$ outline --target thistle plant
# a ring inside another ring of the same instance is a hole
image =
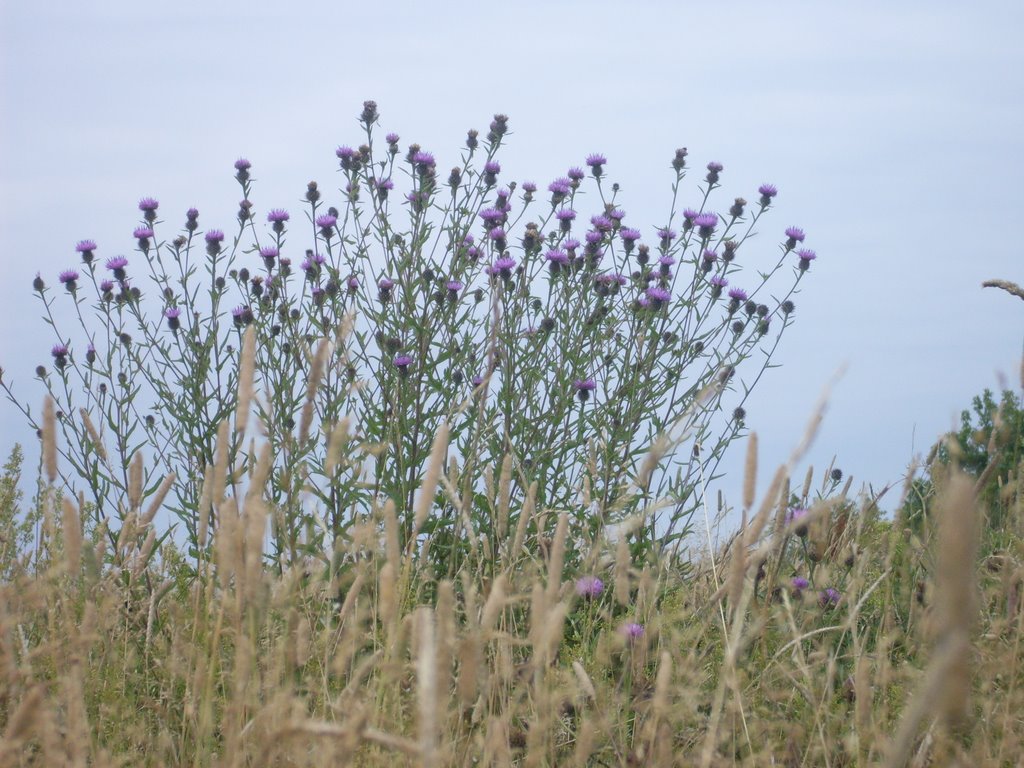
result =
[[[217,526],[219,501],[208,492],[218,470],[236,490],[247,487],[262,449],[273,457],[262,491],[271,512],[270,554],[281,567],[312,555],[327,562],[358,521],[390,501],[397,511],[400,547],[417,549],[450,578],[467,558],[496,563],[511,544],[543,547],[561,512],[569,512],[568,564],[622,522],[635,556],[658,557],[685,537],[703,483],[713,478],[726,447],[743,431],[744,403],[793,320],[795,295],[815,257],[798,227],[787,228],[774,254],[755,251],[749,241],[778,194],[765,183],[752,204],[740,197],[718,204],[723,165],[710,162],[687,208],[688,152],[680,148],[672,160],[671,199],[660,225],[627,213],[607,157],[595,153],[544,187],[511,180],[498,155],[509,133],[507,116],[497,114],[484,134],[470,130],[458,161],[446,172],[428,149],[380,132],[376,104],[363,104],[360,142],[336,149],[341,182],[328,192],[310,181],[301,212],[259,205],[249,160],[234,164],[241,197],[235,222],[206,227],[198,210],[189,208],[179,229],[154,197],[140,200],[134,253],[101,258],[99,244],[85,239],[75,247],[81,263],[59,274],[60,289],[37,277],[33,286],[56,337],[51,366],[38,366],[37,378],[57,404],[67,493],[83,493],[113,542],[129,514],[171,477],[166,503],[196,559],[203,559],[208,530]],[[1,386],[35,427],[39,421],[3,378]],[[149,467],[133,492],[132,473],[143,452]]]

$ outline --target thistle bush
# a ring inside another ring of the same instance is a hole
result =
[[[310,181],[302,214],[258,206],[252,166],[245,158],[234,163],[242,198],[231,229],[205,228],[194,208],[175,232],[156,198],[142,198],[133,254],[102,259],[95,241],[77,243],[81,264],[59,274],[60,289],[37,277],[33,285],[56,337],[51,366],[38,366],[36,376],[57,404],[65,492],[80,499],[113,544],[123,528],[165,503],[198,562],[221,515],[223,499],[210,497],[218,477],[237,492],[249,486],[262,449],[272,458],[262,487],[271,520],[269,554],[280,567],[311,557],[328,562],[359,521],[388,501],[395,505],[401,548],[422,548],[437,573],[452,577],[467,560],[491,564],[528,537],[543,551],[559,512],[568,512],[567,557],[570,563],[618,525],[638,558],[655,558],[680,544],[705,482],[713,477],[726,448],[743,430],[743,404],[793,320],[793,299],[815,253],[803,248],[804,231],[788,227],[775,255],[755,254],[748,242],[776,196],[775,186],[764,184],[753,205],[740,197],[714,208],[723,166],[710,162],[689,208],[682,205],[689,158],[683,148],[672,159],[671,199],[663,223],[652,228],[626,213],[604,155],[593,154],[545,187],[512,181],[498,159],[509,121],[497,114],[484,135],[469,130],[459,161],[446,173],[429,150],[380,131],[376,104],[366,101],[360,116],[361,144],[337,148],[341,184],[329,192]],[[1,386],[37,429],[40,423],[4,378]]]

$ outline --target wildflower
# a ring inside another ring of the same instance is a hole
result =
[[[613,227],[613,223],[611,219],[605,216],[599,216],[593,216],[590,221],[595,230],[599,232],[609,232]]]
[[[710,184],[714,184],[718,182],[720,173],[724,168],[721,163],[712,161],[707,164],[707,172],[706,179]]]
[[[747,201],[741,197],[734,198],[734,203],[729,210],[730,216],[737,218],[743,216],[744,211]]]
[[[456,301],[460,292],[462,291],[464,287],[463,283],[457,280],[450,280],[446,283],[446,287],[448,294],[449,301]]]
[[[569,232],[571,228],[572,223],[576,218],[577,212],[570,208],[562,208],[556,212],[556,218],[559,222],[560,228],[562,232]]]
[[[528,199],[532,198],[532,196],[537,190],[537,186],[535,182],[530,181],[526,181],[522,183],[522,187],[527,198]]]
[[[128,260],[123,256],[117,256],[111,258],[106,261],[105,265],[107,269],[112,271],[116,279],[120,280],[124,280],[125,276],[125,268],[128,264]]]
[[[96,350],[94,344],[90,343],[87,347],[86,354],[86,361],[91,365],[95,363],[96,357]]]
[[[273,246],[265,246],[260,249],[260,255],[268,269],[272,268],[279,254],[279,250]]]
[[[805,577],[794,577],[791,581],[791,586],[795,596],[799,597],[803,590],[809,589],[810,583]]]
[[[246,158],[238,158],[234,164],[234,168],[236,169],[236,174],[235,178],[241,183],[243,183],[249,179],[249,168],[251,167],[251,163]]]
[[[562,268],[568,266],[570,260],[568,256],[564,251],[557,249],[551,249],[546,252],[545,256],[552,274],[558,274]]]
[[[687,208],[682,212],[683,220],[683,231],[689,231],[694,225],[694,221],[700,214],[699,212],[693,209]]]
[[[759,203],[762,208],[768,207],[771,203],[773,198],[777,195],[778,191],[774,185],[765,183],[761,185],[758,190],[760,197]]]
[[[807,524],[798,522],[805,518],[809,512],[806,509],[797,507],[791,507],[787,512],[784,519],[787,527],[796,525],[794,532],[798,536],[802,538],[806,536],[808,532]]]
[[[802,249],[796,252],[799,259],[799,267],[800,271],[805,271],[809,268],[810,264],[816,257],[816,252],[809,249]]]
[[[666,289],[656,286],[652,286],[647,289],[645,294],[650,304],[655,310],[659,309],[671,300],[671,293]]]
[[[404,354],[400,354],[394,358],[393,363],[399,370],[400,374],[403,376],[407,375],[409,366],[411,365],[413,361],[411,357]]]
[[[781,303],[781,308],[784,314],[787,315],[791,314],[795,309],[795,304],[790,300],[786,300]]]
[[[746,416],[746,412],[744,408],[740,407],[736,407],[733,412],[733,419],[738,422],[743,422]]]
[[[337,217],[329,213],[316,217],[315,223],[321,230],[321,232],[325,237],[330,238],[337,223]]]
[[[59,280],[66,288],[69,292],[74,293],[77,287],[76,282],[79,278],[79,273],[73,269],[62,271],[59,275]]]
[[[412,158],[412,163],[417,166],[417,168],[421,174],[425,174],[429,170],[435,167],[436,161],[434,157],[431,153],[423,151],[417,151]]]
[[[591,392],[596,389],[596,382],[592,379],[579,379],[573,382],[573,387],[579,400],[582,402],[586,401],[589,397]]]
[[[139,247],[144,251],[148,251],[149,247],[149,241],[154,235],[154,231],[148,227],[138,227],[133,231],[133,236],[137,239]]]
[[[75,248],[76,252],[81,254],[83,263],[88,264],[92,262],[94,258],[94,251],[96,250],[97,246],[95,242],[91,240],[83,240],[78,242]]]
[[[576,592],[581,597],[592,599],[597,598],[603,592],[604,584],[600,578],[595,576],[584,576],[576,581]]]
[[[616,229],[621,225],[622,220],[626,214],[623,210],[615,208],[608,212],[607,215],[612,221]]]
[[[819,601],[822,607],[829,607],[837,605],[841,599],[841,595],[839,591],[830,587],[822,591],[819,597]]]
[[[676,261],[673,257],[666,255],[659,258],[659,269],[662,276],[669,277],[671,276],[671,267],[675,265]]]
[[[67,361],[66,358],[69,353],[69,350],[67,346],[62,344],[57,344],[51,348],[51,354],[55,360],[55,364],[59,369],[63,369],[66,365]]]
[[[394,189],[394,182],[390,179],[375,179],[373,183],[379,197],[382,201],[387,198],[389,192]]]
[[[645,633],[645,629],[643,625],[635,622],[631,622],[623,625],[621,631],[625,638],[630,642],[634,642],[643,637]]]
[[[340,161],[340,165],[343,170],[348,171],[355,169],[358,165],[358,154],[356,150],[348,146],[341,146],[336,149],[336,155]]]
[[[571,185],[569,179],[560,177],[547,186],[552,195],[552,204],[556,205],[562,201],[570,193]]]
[[[381,302],[385,303],[389,301],[391,297],[391,292],[395,284],[393,280],[385,277],[378,282],[379,296]]]
[[[399,134],[393,132],[389,132],[385,138],[386,142],[390,145],[397,145],[400,140]]]
[[[113,281],[109,280],[102,280],[100,283],[100,289],[102,293],[107,294],[111,294],[113,290],[114,286]]]
[[[143,212],[144,219],[152,224],[156,219],[156,214],[159,204],[157,200],[151,197],[141,198],[138,204],[139,210]]]
[[[627,253],[631,251],[636,241],[640,239],[641,234],[638,230],[631,228],[623,228],[619,230],[619,236],[622,240]]]
[[[512,257],[504,256],[495,261],[488,271],[490,275],[495,276],[499,275],[504,279],[508,280],[511,276],[512,270],[516,268],[517,263]]]
[[[738,304],[747,300],[748,296],[744,290],[739,288],[731,288],[728,294],[730,299]]]
[[[668,227],[662,227],[656,232],[661,240],[661,248],[666,249],[670,246],[672,241],[677,237],[677,232]]]
[[[346,284],[347,288],[350,293],[354,293],[358,291],[360,283],[358,278],[354,276],[351,276],[347,279]]]
[[[795,248],[798,243],[803,242],[805,238],[805,234],[803,230],[795,226],[791,226],[784,231],[787,238],[786,246],[787,250],[791,250]]]
[[[378,116],[377,103],[372,100],[367,100],[363,102],[363,109],[360,116],[360,121],[367,125],[371,124],[377,120]]]
[[[500,163],[492,160],[485,163],[483,170],[484,172],[484,181],[489,186],[493,186],[496,182],[497,175],[500,173],[501,169]]]
[[[180,320],[181,310],[176,307],[171,307],[165,310],[164,315],[168,321],[168,325],[171,330],[175,331],[180,328]]]
[[[506,216],[504,211],[492,207],[481,210],[478,215],[489,229],[499,225],[499,224],[505,220]]]
[[[37,272],[37,274],[33,281],[33,289],[38,292],[42,292],[45,288],[45,283],[41,277],[41,274]]]
[[[501,226],[495,227],[489,230],[488,235],[489,238],[493,243],[496,248],[501,249],[505,248],[506,238],[506,232]]]
[[[567,171],[567,175],[570,181],[578,183],[585,177],[585,173],[581,168],[577,167],[572,167]]]
[[[597,153],[589,155],[586,159],[586,163],[590,168],[595,178],[600,178],[602,174],[603,168],[607,161],[604,155]]]
[[[207,244],[207,251],[209,255],[213,256],[218,254],[221,250],[221,243],[224,239],[225,235],[222,231],[213,229],[206,232],[205,237],[205,241]]]
[[[688,150],[685,148],[677,148],[672,162],[672,167],[678,174],[685,168],[686,162],[686,158],[688,154]]]
[[[707,212],[699,214],[693,218],[693,226],[698,227],[700,236],[705,239],[710,237],[713,233],[718,223],[718,218],[717,214]]]

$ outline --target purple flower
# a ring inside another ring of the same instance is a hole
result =
[[[316,217],[315,224],[323,230],[330,230],[337,224],[337,217],[331,214],[326,214]]]
[[[265,246],[260,249],[260,253],[261,257],[265,260],[269,259],[270,260],[276,259],[279,255],[279,249],[273,246]]]
[[[123,270],[128,264],[128,260],[123,256],[117,256],[111,258],[106,261],[105,265],[107,269],[115,272],[116,274],[119,270]]]
[[[591,392],[596,389],[596,382],[592,379],[589,378],[585,379],[578,379],[573,382],[573,387],[579,400],[582,402],[586,401],[589,397]]]
[[[712,234],[718,223],[718,218],[717,214],[708,212],[699,214],[693,218],[693,226],[699,227],[701,236],[708,237]]]
[[[283,209],[273,209],[268,212],[267,218],[268,222],[276,224],[282,224],[290,219],[289,213]]]
[[[251,166],[251,162],[244,158],[238,158],[234,164],[234,168],[238,171],[247,171]]]
[[[795,591],[799,592],[806,589],[810,586],[810,582],[806,578],[802,577],[794,577],[791,582],[792,587]]]
[[[693,209],[686,208],[682,214],[684,221],[692,225],[694,221],[700,214],[699,212]]]
[[[164,316],[169,319],[175,319],[180,317],[181,313],[181,309],[176,307],[170,307],[164,311]]]
[[[552,194],[554,199],[560,200],[570,193],[571,185],[569,179],[565,178],[559,178],[548,185],[548,189]]]
[[[628,641],[634,642],[642,638],[645,632],[643,625],[634,622],[630,622],[623,625],[621,628],[622,633]]]
[[[502,241],[506,238],[505,230],[501,227],[495,227],[490,229],[488,233],[488,237],[493,241],[497,242]]]
[[[802,249],[796,252],[801,261],[806,261],[808,262],[816,259],[816,253],[814,250],[806,249]]]
[[[658,286],[651,286],[645,292],[646,296],[656,310],[666,303],[671,300],[671,294],[668,290]]]
[[[394,189],[394,183],[389,177],[388,179],[375,180],[376,189],[380,192],[382,196],[386,196],[386,193]]]
[[[55,358],[59,359],[67,356],[69,352],[68,346],[61,344],[56,344],[51,349],[51,355]]]
[[[504,211],[494,208],[487,208],[480,211],[478,215],[484,221],[488,228],[492,228],[505,219],[505,215]]]
[[[719,162],[712,161],[708,163],[706,167],[709,172],[721,172],[725,167]]]
[[[796,525],[794,532],[801,538],[807,536],[808,530],[805,522],[799,522],[806,517],[808,513],[807,509],[796,507],[788,509],[784,519],[786,527]]]
[[[413,362],[412,358],[409,355],[401,354],[394,358],[393,363],[400,371],[401,373],[405,374],[408,368]]]
[[[737,288],[732,288],[728,293],[728,295],[732,301],[739,303],[747,300],[748,294],[743,289]]]
[[[97,246],[95,242],[91,240],[83,240],[78,242],[75,248],[76,252],[84,254],[90,253],[96,250]]]
[[[501,167],[499,162],[493,160],[485,163],[484,168],[484,173],[492,175],[496,175],[501,172]]]
[[[396,144],[399,142],[400,138],[398,134],[393,132],[391,132],[386,135],[385,139],[388,144]]]
[[[431,153],[423,151],[418,151],[413,155],[412,162],[422,170],[434,167],[436,164],[435,158]]]
[[[626,216],[625,211],[616,208],[611,211],[607,214],[616,224],[621,223],[621,220]]]
[[[140,240],[147,240],[154,236],[154,232],[151,228],[147,227],[138,227],[134,230],[133,235],[134,237]]]
[[[771,199],[777,195],[778,191],[776,186],[768,183],[761,185],[758,190],[761,196],[761,205],[766,206],[770,203]]]
[[[585,235],[585,242],[591,246],[598,246],[603,240],[603,234],[599,231],[588,231]]]
[[[841,596],[839,591],[830,587],[821,592],[819,600],[822,607],[827,607],[834,606],[839,603]]]
[[[728,281],[725,277],[718,275],[714,275],[710,280],[711,285],[720,289],[728,286]]]
[[[564,251],[557,249],[551,249],[546,252],[545,256],[549,264],[561,266],[565,266],[569,264],[569,257]]]
[[[446,286],[450,299],[455,300],[464,287],[463,283],[457,280],[448,280]]]
[[[534,182],[530,181],[525,181],[522,186],[525,193],[529,194],[533,194],[537,190],[537,186]]]
[[[72,269],[60,272],[59,277],[59,281],[70,291],[74,291],[76,287],[76,282],[79,278],[79,273]]]
[[[586,159],[586,163],[593,171],[596,175],[600,175],[601,167],[607,163],[607,161],[604,155],[597,153],[588,155]]]
[[[556,212],[556,219],[561,222],[570,222],[575,220],[577,216],[576,211],[570,208],[562,208]]]
[[[601,215],[591,217],[591,224],[597,231],[604,232],[610,231],[613,227],[613,222],[608,217]]]
[[[668,244],[677,237],[677,232],[667,227],[662,227],[657,232],[658,236],[662,239],[663,245],[667,247]]]
[[[358,155],[356,150],[348,146],[339,146],[336,150],[336,156],[343,161],[350,161]]]
[[[565,250],[572,256],[575,250],[580,247],[580,242],[574,238],[570,238],[563,241],[562,245]]]
[[[222,231],[214,229],[206,232],[205,237],[206,244],[219,244],[224,240],[225,236]]]
[[[500,275],[505,278],[510,277],[512,271],[517,266],[517,262],[512,257],[502,257],[495,261],[488,271],[491,276]]]
[[[619,236],[628,247],[631,247],[633,243],[640,239],[641,235],[640,231],[632,228],[622,228],[619,232]]]
[[[159,205],[158,201],[156,199],[149,197],[141,199],[138,204],[139,211],[140,210],[147,213],[156,211]]]
[[[581,180],[585,177],[585,173],[581,168],[577,167],[572,167],[567,171],[567,175],[570,180],[574,182],[577,182]]]
[[[380,290],[384,291],[388,291],[392,289],[395,285],[394,281],[390,279],[385,277],[378,282],[378,286]]]
[[[581,597],[592,599],[598,597],[603,592],[604,584],[602,580],[595,576],[584,576],[576,581],[576,592]]]
[[[100,288],[103,293],[108,293],[112,292],[114,285],[113,281],[109,280],[102,280],[100,284]]]
[[[796,243],[801,242],[805,239],[805,234],[803,230],[795,226],[791,226],[785,230],[785,234],[791,244],[787,246],[791,248],[795,247]]]

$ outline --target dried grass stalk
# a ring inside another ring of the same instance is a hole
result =
[[[80,567],[82,547],[82,533],[79,514],[70,498],[65,495],[62,499],[62,525],[67,572],[74,575],[78,574]]]
[[[80,408],[80,416],[87,433],[92,441],[97,454],[104,463],[108,463],[108,456],[101,437],[85,408]]]
[[[238,401],[236,406],[234,432],[239,433],[244,433],[247,422],[254,389],[255,355],[256,338],[255,333],[255,326],[249,325],[244,333],[240,355],[238,382]]]
[[[146,512],[141,519],[141,525],[146,526],[150,525],[177,477],[173,472],[166,475],[157,490]]]
[[[444,467],[445,457],[448,448],[449,428],[448,423],[441,423],[434,441],[415,510],[413,539],[415,539],[426,520],[433,506],[440,475]]]
[[[748,510],[752,508],[755,500],[756,487],[758,439],[756,432],[751,432],[748,439],[747,451],[745,464],[743,494],[743,507]]]
[[[511,489],[512,463],[512,454],[506,454],[503,459],[498,491],[497,514],[497,536],[500,544],[504,544],[508,533],[508,525]]]
[[[433,610],[422,606],[416,612],[418,641],[417,645],[416,662],[418,685],[418,719],[419,741],[421,764],[426,768],[433,768],[440,764],[437,706],[438,697],[436,673],[437,669],[435,624]]]
[[[535,479],[531,484],[518,519],[512,547],[509,553],[509,557],[510,561],[516,559],[520,555],[528,526],[533,514],[535,507],[538,484]]]
[[[328,446],[326,465],[326,474],[331,477],[341,461],[341,455],[343,447],[349,438],[350,420],[349,416],[343,416],[337,423],[331,433]]]
[[[562,511],[559,516],[552,544],[549,562],[546,600],[548,605],[552,605],[556,599],[561,588],[565,554],[568,532],[568,512]]]
[[[48,396],[44,399],[43,411],[42,436],[42,444],[43,464],[47,479],[51,483],[55,482],[57,477],[56,416],[55,404],[52,397]]]

